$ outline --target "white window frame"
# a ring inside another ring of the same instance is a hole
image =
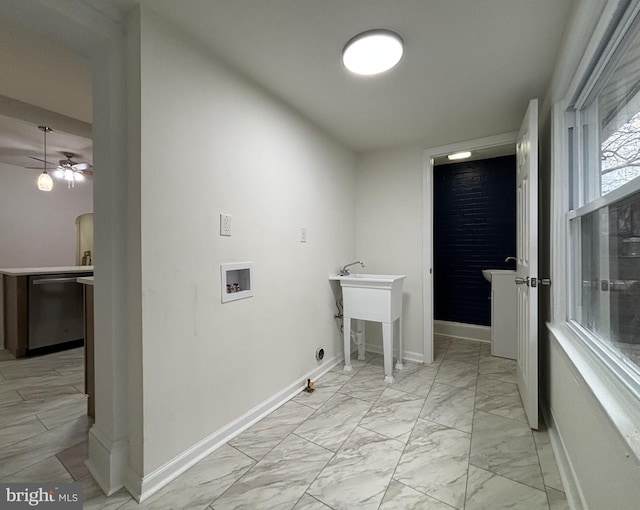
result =
[[[573,301],[572,284],[581,273],[581,258],[575,252],[571,237],[570,220],[581,217],[640,189],[640,178],[630,182],[604,196],[583,205],[585,189],[582,168],[572,175],[569,167],[582,166],[583,140],[579,124],[582,120],[575,113],[584,105],[605,71],[607,65],[634,18],[640,11],[640,0],[610,0],[604,10],[581,62],[568,88],[564,99],[557,102],[552,108],[551,137],[552,196],[551,201],[551,253],[552,307],[550,321],[547,326],[551,335],[563,349],[635,455],[640,459],[640,380],[636,369],[620,354],[572,319]]]

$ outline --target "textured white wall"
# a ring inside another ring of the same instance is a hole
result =
[[[54,178],[54,188],[50,193],[37,190],[36,180],[41,171],[21,168],[0,163],[0,267],[30,267],[75,265],[76,228],[75,220],[78,215],[93,211],[93,188],[91,180],[76,184],[76,188],[68,189],[66,185]]]
[[[363,272],[407,275],[403,288],[404,350],[419,355],[423,354],[422,321],[422,217],[423,147],[418,145],[368,153],[359,158],[356,192],[356,256],[367,265]],[[367,323],[366,336],[367,345],[381,348],[381,326],[375,323]]]
[[[316,366],[315,347],[324,346],[328,359],[341,351],[341,336],[335,322],[334,292],[327,276],[355,256],[354,226],[355,156],[252,82],[240,77],[147,9],[143,9],[141,43],[141,210],[144,431],[144,473],[148,473],[286,387]],[[220,263],[254,261],[254,298],[220,304]],[[219,237],[219,215],[222,211],[233,216],[233,237]],[[308,244],[299,243],[299,228],[308,227]]]

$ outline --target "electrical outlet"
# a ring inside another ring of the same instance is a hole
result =
[[[230,214],[226,214],[220,213],[220,236],[231,236],[232,222],[232,217]]]
[[[303,243],[307,243],[307,229],[306,227],[302,227],[300,230],[300,242]]]

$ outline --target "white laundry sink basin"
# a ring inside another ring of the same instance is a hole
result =
[[[357,274],[344,275],[331,275],[328,280],[339,281],[342,289],[343,305],[344,329],[345,371],[351,371],[350,352],[351,320],[381,322],[383,331],[383,346],[385,381],[393,383],[393,323],[399,319],[398,354],[398,360],[396,367],[402,370],[402,288],[406,275]],[[358,351],[364,356],[364,337]],[[363,334],[365,328],[360,324],[357,328],[358,334]]]
[[[515,278],[516,271],[512,270],[502,269],[483,269],[482,273],[484,277],[488,282],[492,282],[492,276],[495,274],[510,274],[514,276]]]
[[[403,280],[407,276],[403,275],[393,275],[371,274],[351,274],[347,275],[331,275],[328,279],[336,281],[351,281],[366,285],[367,283],[376,284],[381,282],[386,283],[392,283]]]
[[[361,274],[351,274],[346,276],[336,275],[329,276],[330,280],[339,281],[342,288],[344,312],[344,316],[356,319],[368,320],[380,322],[391,322],[397,318],[402,306],[402,288],[405,275]]]

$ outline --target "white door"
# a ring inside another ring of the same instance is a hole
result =
[[[538,99],[530,100],[518,137],[517,146],[517,275],[516,279],[517,291],[517,343],[518,347],[517,374],[518,387],[531,428],[538,429]]]

